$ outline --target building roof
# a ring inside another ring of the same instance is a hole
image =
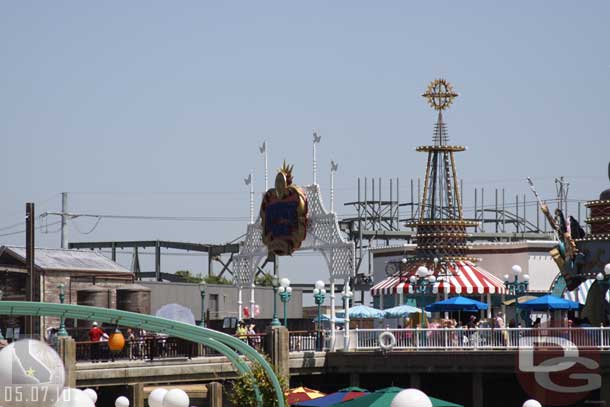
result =
[[[110,259],[95,251],[87,250],[61,249],[57,249],[35,248],[35,266],[41,270],[50,271],[110,272],[121,273],[131,273],[129,270]],[[10,246],[0,246],[0,257],[9,256],[21,263],[25,266],[26,251],[24,247]]]

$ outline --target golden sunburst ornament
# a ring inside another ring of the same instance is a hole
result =
[[[441,111],[447,109],[458,95],[453,89],[452,85],[444,79],[440,78],[433,81],[429,84],[426,91],[422,96],[426,98],[431,107],[436,110]]]

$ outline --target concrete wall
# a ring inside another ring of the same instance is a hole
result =
[[[192,310],[196,320],[201,320],[201,297],[199,284],[159,282],[137,282],[151,289],[151,313],[153,314],[165,304],[175,303],[180,304]],[[209,309],[210,319],[221,319],[227,317],[237,317],[238,309],[238,291],[236,287],[228,285],[206,285],[205,308]],[[256,302],[259,306],[261,314],[257,318],[264,319],[271,319],[273,312],[273,290],[269,287],[256,287],[254,297]],[[288,316],[292,319],[299,319],[303,317],[302,291],[293,289],[292,297],[288,305]],[[250,289],[244,289],[242,295],[243,307],[250,307]],[[277,302],[279,318],[283,316],[282,304],[278,297]],[[213,300],[217,297],[217,302]]]
[[[529,287],[530,291],[549,291],[552,283],[559,272],[558,268],[548,252],[557,244],[554,242],[525,242],[511,244],[507,243],[499,244],[476,245],[477,248],[493,250],[495,245],[499,250],[494,253],[485,252],[480,254],[474,254],[482,259],[479,265],[486,270],[495,275],[503,280],[506,273],[513,279],[512,266],[517,265],[521,266],[523,274],[529,274],[530,278]]]

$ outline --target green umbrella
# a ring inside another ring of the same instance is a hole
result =
[[[365,393],[370,392],[366,389],[365,389],[355,386],[351,386],[353,387],[349,387],[342,389],[338,390],[338,392],[361,392]]]
[[[344,402],[333,405],[339,407],[389,407],[395,396],[404,389],[397,387],[390,387],[378,390],[371,394]],[[464,407],[461,405],[430,397],[433,407]]]

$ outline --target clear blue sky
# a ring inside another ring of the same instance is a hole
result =
[[[431,80],[442,75],[452,82],[460,95],[446,115],[451,141],[470,147],[458,156],[459,174],[464,179],[468,202],[473,187],[506,187],[509,195],[529,193],[523,178],[533,176],[545,197],[553,197],[555,176],[565,175],[571,183],[570,198],[591,199],[607,186],[606,168],[610,155],[610,122],[608,95],[610,91],[610,5],[607,1],[501,2],[406,2],[402,1],[266,2],[45,2],[13,1],[0,4],[0,129],[4,191],[0,204],[0,228],[23,221],[24,201],[36,201],[39,211],[59,209],[60,191],[71,191],[71,209],[76,212],[127,214],[248,217],[248,194],[242,179],[254,168],[258,193],[262,190],[262,163],[257,147],[265,139],[270,145],[270,168],[278,168],[284,158],[295,165],[295,182],[311,183],[311,128],[317,128],[323,137],[319,149],[319,182],[327,193],[330,158],[340,164],[337,180],[339,203],[355,199],[357,176],[400,177],[404,198],[408,179],[424,176],[424,156],[413,151],[415,146],[429,142],[435,115],[420,96]],[[233,239],[245,231],[245,222],[148,222],[103,220],[90,235],[82,235],[94,225],[91,220],[77,219],[69,232],[71,240],[136,239],[169,239],[219,243]],[[206,259],[174,258],[163,261],[168,269],[186,267],[200,272]],[[58,233],[39,233],[38,240],[42,246],[59,246]],[[322,267],[320,259],[308,255],[294,270]],[[24,244],[24,234],[0,237],[2,244]],[[0,230],[0,235],[21,230],[17,227]],[[152,268],[151,258],[146,258],[144,268]]]

